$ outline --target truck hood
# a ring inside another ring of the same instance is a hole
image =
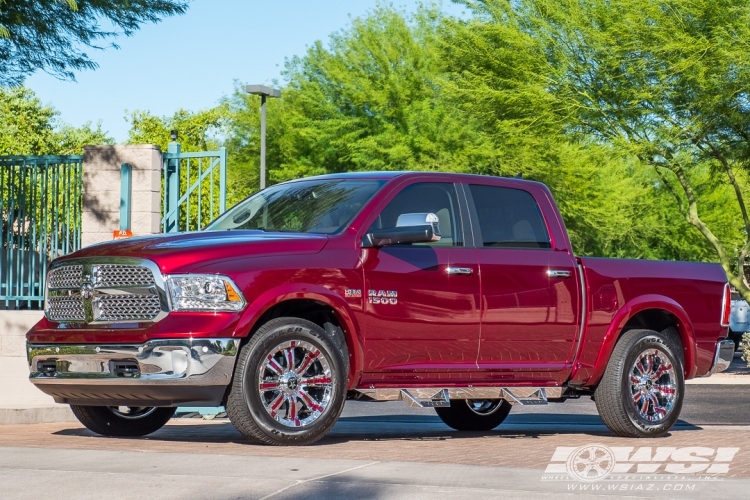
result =
[[[152,235],[96,244],[64,257],[62,260],[87,257],[125,257],[144,258],[156,262],[162,272],[190,272],[193,268],[204,265],[211,261],[218,261],[243,257],[269,255],[311,254],[319,252],[328,241],[328,237],[321,234],[268,232],[257,230],[227,230],[225,231],[207,231]]]

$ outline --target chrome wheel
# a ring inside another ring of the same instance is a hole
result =
[[[651,348],[640,353],[633,364],[630,373],[630,382],[632,402],[638,415],[646,422],[658,423],[666,419],[678,399],[677,379],[674,367],[665,353],[658,349]]]
[[[479,415],[489,415],[495,412],[500,406],[503,400],[466,400],[466,403],[471,411]]]
[[[118,407],[107,407],[112,413],[119,417],[127,419],[136,419],[143,418],[154,413],[157,408],[155,407],[136,407],[120,406]]]
[[[317,420],[327,409],[331,400],[333,389],[333,381],[330,364],[323,353],[312,344],[302,341],[287,341],[278,345],[271,350],[260,365],[257,378],[261,401],[266,411],[271,417],[284,426],[298,428],[308,426]]]

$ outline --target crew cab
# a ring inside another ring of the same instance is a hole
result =
[[[725,370],[735,347],[727,337],[731,296],[722,267],[716,264],[576,257],[551,193],[543,184],[524,180],[459,174],[403,172],[366,172],[311,177],[275,185],[246,198],[199,232],[154,235],[94,245],[54,261],[48,271],[45,317],[27,333],[30,381],[58,402],[68,404],[85,427],[105,436],[140,436],[156,431],[182,406],[224,406],[232,423],[252,441],[274,445],[309,444],[323,437],[337,421],[346,399],[401,400],[413,406],[433,408],[446,424],[458,430],[490,431],[501,423],[514,405],[539,404],[592,395],[604,422],[617,435],[638,437],[662,435],[677,421],[685,395],[684,380]]]

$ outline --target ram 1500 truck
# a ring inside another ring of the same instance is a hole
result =
[[[684,380],[727,369],[734,348],[727,336],[731,296],[722,267],[712,264],[576,257],[551,194],[543,184],[522,180],[458,174],[392,172],[338,174],[302,179],[271,186],[242,201],[199,232],[156,235],[94,245],[54,261],[47,272],[45,317],[27,333],[30,380],[59,403],[68,403],[79,420],[93,432],[111,436],[138,436],[154,432],[167,422],[178,406],[224,406],[232,423],[252,441],[273,445],[310,444],[324,436],[337,421],[346,399],[401,400],[413,406],[433,408],[446,424],[458,430],[486,431],[499,426],[514,405],[539,404],[591,395],[605,424],[617,435],[639,437],[664,435],[678,419],[685,396]]]

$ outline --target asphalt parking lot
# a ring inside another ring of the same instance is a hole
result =
[[[76,422],[0,426],[0,499],[35,499],[47,495],[57,499],[146,498],[150,499],[307,498],[521,498],[528,499],[560,497],[745,498],[750,487],[750,387],[744,366],[737,362],[734,376],[702,380],[686,386],[686,398],[680,421],[667,436],[653,439],[628,439],[615,437],[602,423],[590,398],[543,406],[515,407],[506,421],[494,431],[485,433],[459,433],[445,426],[431,409],[412,408],[401,402],[375,403],[349,401],[337,425],[328,436],[314,446],[291,448],[258,446],[248,442],[226,419],[176,418],[155,434],[141,439],[114,439],[95,435]],[[631,457],[646,454],[661,475],[612,476],[595,483],[573,481],[566,476],[546,474],[551,468],[565,466],[559,460],[560,449],[571,449],[595,443]],[[700,453],[721,448],[735,449],[722,474],[685,473],[665,474],[665,467],[674,466],[674,456],[660,466],[657,459],[660,450],[693,450],[683,467],[699,467],[707,460]]]
[[[175,419],[156,434],[140,439],[116,439],[97,436],[76,423],[0,426],[0,483],[5,499],[23,499],[49,495],[55,498],[90,499],[126,496],[154,499],[295,498],[474,498],[478,496],[513,498],[548,498],[562,496],[638,496],[650,498],[746,498],[750,482],[750,385],[689,385],[683,417],[668,437],[646,440],[616,438],[603,426],[590,399],[584,399],[540,407],[516,407],[504,425],[489,433],[458,433],[443,425],[431,410],[415,409],[398,402],[378,403],[348,402],[344,414],[329,436],[316,445],[302,448],[279,448],[251,445],[224,418],[207,421],[196,418]],[[682,476],[672,482],[645,480],[591,485],[559,480],[546,480],[544,472],[558,447],[575,447],[592,443],[613,447],[739,447],[726,474],[709,479]],[[593,489],[596,485],[620,490]],[[569,489],[586,486],[586,491]]]

